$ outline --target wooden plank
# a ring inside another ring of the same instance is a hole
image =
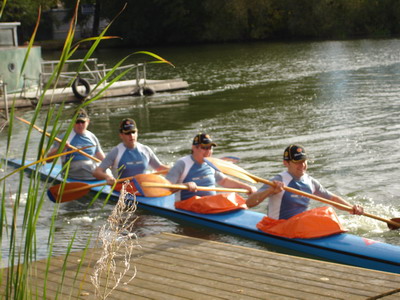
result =
[[[178,265],[171,261],[167,262],[167,264],[161,264],[159,261],[155,260],[155,264],[152,263],[153,258],[145,258],[144,254],[138,262],[138,275],[131,284],[136,285],[136,279],[139,278],[157,285],[158,285],[157,290],[166,290],[169,295],[174,296],[183,296],[191,299],[201,297],[209,297],[210,293],[217,298],[231,299],[232,297],[236,297],[236,293],[231,291],[236,287],[233,284],[220,286],[221,284],[212,280],[208,280],[200,277],[193,273],[193,269],[190,267],[183,270],[174,268],[170,269],[169,266],[174,265]],[[243,295],[241,299],[254,299],[255,294],[250,297]],[[195,286],[191,280],[196,275],[196,284]],[[150,261],[147,264],[143,263],[143,259]]]
[[[107,299],[211,299],[341,299],[400,299],[400,275],[302,258],[254,249],[165,233],[138,239],[142,249],[130,260],[132,266],[126,277],[134,276],[134,266],[138,267],[136,277],[126,285],[120,284]],[[66,298],[75,299],[96,299],[90,277],[93,273],[95,263],[102,253],[100,248],[89,250],[80,270],[78,267],[84,252],[72,252],[66,260],[65,271],[63,276],[64,256],[52,257],[46,281],[46,260],[38,261],[31,265],[32,274],[29,278],[29,285],[32,289],[32,295],[42,298],[46,292],[46,299]],[[3,288],[5,283],[5,270],[3,270]],[[0,294],[4,295],[4,287]],[[47,285],[44,289],[44,281]]]
[[[254,281],[258,280],[257,285],[258,287],[266,285],[271,289],[272,286],[277,286],[278,290],[282,290],[290,296],[294,293],[299,297],[299,293],[303,291],[307,293],[308,299],[312,293],[318,298],[322,296],[338,298],[345,297],[349,292],[354,294],[355,284],[359,284],[360,291],[357,291],[361,298],[374,293],[386,291],[381,285],[368,286],[369,291],[365,291],[363,287],[363,281],[359,282],[355,282],[343,277],[341,270],[334,270],[339,276],[335,282],[335,277],[328,277],[327,272],[321,273],[320,267],[313,270],[309,270],[308,264],[304,265],[294,264],[292,260],[286,261],[283,267],[276,263],[276,259],[266,262],[264,258],[259,259],[252,253],[249,257],[248,249],[244,256],[240,257],[236,251],[229,254],[233,258],[223,258],[224,253],[211,254],[206,252],[214,251],[215,249],[210,250],[213,244],[208,242],[205,251],[199,255],[199,261],[193,260],[190,264],[202,267],[201,261],[204,261],[204,256],[207,256],[207,269],[210,270],[210,264],[216,263],[216,267],[214,271],[218,276],[222,276],[228,270],[230,276],[234,275],[241,279],[250,276]],[[173,252],[179,252],[176,257],[188,257],[191,253],[184,253],[184,246],[176,244],[169,243],[169,249],[163,248],[162,251],[168,251],[168,257],[174,256]],[[271,263],[277,265],[272,270],[270,267]],[[148,245],[154,250],[156,245]],[[191,247],[192,257],[196,257]],[[286,256],[282,256],[286,260],[292,257]],[[337,290],[336,286],[340,287],[340,291]],[[217,274],[221,270],[221,274]],[[290,283],[290,287],[286,286]],[[251,263],[248,263],[250,258]],[[180,266],[184,268],[187,266]],[[247,261],[247,263],[242,262]]]

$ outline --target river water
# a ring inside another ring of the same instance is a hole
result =
[[[230,155],[240,157],[239,165],[255,175],[268,179],[283,170],[282,153],[285,147],[292,143],[302,143],[310,156],[309,173],[330,190],[353,203],[362,205],[367,212],[385,218],[400,217],[400,188],[398,165],[400,158],[400,75],[400,39],[368,40],[313,42],[228,44],[147,49],[171,61],[175,68],[165,65],[148,65],[148,79],[184,78],[190,85],[189,90],[157,94],[151,97],[100,100],[90,105],[91,125],[89,129],[96,133],[106,153],[120,141],[117,132],[118,122],[126,116],[136,119],[139,129],[139,141],[152,147],[162,161],[168,164],[189,153],[193,136],[201,131],[208,132],[217,143],[213,156],[220,157]],[[90,235],[95,236],[113,208],[111,204],[103,206],[100,200],[88,210],[88,197],[78,201],[62,204],[57,218],[55,252],[62,253],[75,230],[79,231],[74,248],[81,249]],[[263,249],[271,249],[270,246],[157,216],[139,209],[136,230],[139,237],[160,232],[171,232]],[[394,244],[400,245],[399,231],[389,231],[385,223],[365,217],[354,216],[336,209],[343,224],[350,233]],[[96,55],[101,61],[111,65],[129,53],[142,49],[100,50]],[[46,200],[38,226],[38,238],[45,240],[54,205]],[[20,150],[19,143],[25,139],[26,124],[15,123],[11,156],[18,157]],[[68,104],[65,109],[65,128],[75,105]],[[30,121],[33,112],[24,109],[17,114]],[[266,211],[266,202],[253,209],[262,212]],[[32,144],[39,141],[39,133],[33,133]],[[3,131],[0,136],[3,148],[6,135]],[[315,201],[311,201],[313,208],[322,204]],[[43,124],[45,113],[36,125]],[[43,53],[48,56],[54,58],[55,53]],[[144,57],[136,57],[136,63]]]

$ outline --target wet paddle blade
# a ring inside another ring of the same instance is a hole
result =
[[[387,224],[388,228],[392,230],[395,230],[400,229],[400,218],[393,218],[389,220],[394,222],[398,224],[388,223]]]
[[[238,163],[240,160],[240,158],[235,156],[227,156],[223,157],[220,159],[231,162],[232,163]]]
[[[53,186],[48,189],[47,194],[49,198],[52,202],[59,203],[69,202],[82,197],[86,195],[90,189],[90,185],[86,183],[82,182],[71,182],[65,184],[63,193],[61,195],[62,189],[62,184],[60,184]]]
[[[161,176],[154,174],[140,174],[135,176],[134,175],[133,182],[136,188],[140,193],[146,197],[163,197],[172,194],[172,192],[167,188],[153,187],[145,186],[141,183],[148,182],[167,184],[171,184],[168,180]]]
[[[227,174],[238,178],[252,183],[257,183],[256,179],[255,181],[251,176],[249,176],[247,171],[246,171],[240,167],[228,161],[227,161],[212,157],[209,157],[204,159],[207,164],[208,164],[215,169],[225,174]]]

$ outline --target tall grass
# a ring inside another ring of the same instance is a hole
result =
[[[8,251],[7,255],[8,269],[1,269],[0,278],[0,285],[5,287],[1,295],[6,299],[24,299],[37,298],[40,293],[46,298],[53,245],[55,240],[55,224],[58,214],[58,203],[54,207],[53,215],[47,241],[48,256],[44,282],[42,291],[38,291],[30,282],[30,276],[37,272],[32,266],[33,262],[37,260],[37,250],[38,242],[36,234],[36,227],[42,212],[44,201],[47,201],[46,193],[47,189],[52,183],[49,177],[45,178],[43,183],[38,171],[45,162],[44,156],[51,147],[60,129],[60,122],[63,112],[64,106],[51,105],[47,107],[43,106],[45,94],[56,88],[65,62],[72,56],[82,43],[92,43],[84,58],[82,64],[78,69],[76,77],[83,66],[92,55],[102,40],[113,38],[105,35],[114,20],[96,37],[85,39],[73,45],[77,22],[79,0],[75,7],[75,12],[70,23],[68,34],[57,66],[47,82],[33,112],[25,139],[22,143],[22,164],[26,162],[28,153],[37,153],[36,159],[37,167],[27,179],[22,168],[17,171],[18,179],[10,188],[6,183],[6,179],[10,174],[3,176],[0,180],[2,192],[1,197],[0,230],[0,243],[8,240]],[[120,228],[124,228],[124,232],[130,229],[132,224],[130,220],[134,211],[135,205],[128,209],[127,213],[122,212],[127,208],[122,204],[118,204],[107,226],[102,228],[100,238],[106,251],[100,262],[96,273],[92,278],[96,293],[100,298],[105,299],[122,278],[118,277],[110,289],[101,283],[99,274],[103,275],[107,270],[113,272],[113,261],[109,256],[115,250],[105,237],[109,232],[114,231],[113,237],[117,240]],[[79,104],[76,111],[89,105],[101,97],[103,93],[108,87],[127,73],[129,69],[115,77],[110,82],[106,82],[120,65],[130,56],[136,54],[146,54],[156,59],[152,63],[167,63],[173,65],[155,54],[144,51],[138,51],[120,60],[97,85],[91,95],[90,99]],[[11,149],[14,125],[15,108],[12,104],[9,118],[4,170],[7,170],[7,161]],[[37,145],[32,145],[31,140],[32,130],[38,119],[39,115],[46,115],[41,138]],[[66,154],[61,152],[65,145],[69,134],[73,128],[77,115],[75,113],[67,129],[59,150],[59,156]],[[38,17],[37,25],[34,30],[21,71],[22,75],[29,57],[29,53],[33,45],[40,18]],[[6,207],[7,195],[15,193],[16,197],[12,205],[12,213],[8,217]],[[67,247],[63,269],[65,273],[67,263],[67,259],[74,242],[74,236]],[[131,244],[127,242],[124,247],[129,259],[136,244]],[[63,287],[64,279],[62,279],[57,290],[58,295],[64,294]],[[26,205],[22,203],[25,189],[27,189]],[[86,251],[82,252],[81,264],[84,264]],[[0,12],[0,19],[6,3],[4,0]],[[46,138],[46,133],[50,128],[50,138]],[[65,166],[65,173],[68,174],[68,162]],[[58,156],[52,163],[54,167],[57,162]],[[122,222],[123,226],[116,226]],[[89,240],[86,247],[89,247]],[[128,237],[132,237],[129,232]]]

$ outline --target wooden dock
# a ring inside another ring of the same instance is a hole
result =
[[[13,102],[15,102],[14,106],[19,108],[24,107],[32,107],[36,106],[39,96],[36,90],[15,94],[9,94],[6,98],[0,95],[0,109],[10,108]],[[142,87],[144,86],[156,93],[161,92],[169,92],[186,89],[190,86],[187,82],[181,79],[159,80],[146,80],[145,83],[143,79],[138,83]],[[123,81],[119,81],[114,83],[106,90],[102,94],[102,98],[107,98],[131,96],[137,96],[137,92],[138,88],[136,80],[127,80]],[[74,95],[71,87],[66,88],[58,88],[49,90],[44,97],[43,104],[46,105],[65,102],[70,103],[74,102],[78,103],[83,102]],[[95,83],[90,85],[90,90],[94,92],[92,96],[96,96],[97,92],[92,90],[96,87]],[[83,94],[84,89],[81,85],[79,89]],[[97,91],[100,91],[103,86],[98,87]],[[91,96],[87,97],[90,99]]]
[[[131,262],[137,267],[136,277],[126,285],[120,284],[107,299],[274,299],[400,299],[400,275],[302,258],[249,248],[177,235],[164,233],[139,239],[141,247],[140,256]],[[90,277],[93,271],[92,267],[98,258],[101,249],[90,249],[83,264],[77,272],[82,252],[73,253],[69,256],[65,271],[64,286],[60,287],[64,257],[52,257],[46,289],[46,299],[55,299],[57,290],[62,293],[57,299],[96,299]],[[47,261],[39,261],[34,264],[35,276],[31,277],[29,282],[33,295],[37,295],[39,299],[43,299],[43,279]],[[128,275],[135,274],[132,267]],[[5,269],[3,270],[3,286],[4,282]]]

